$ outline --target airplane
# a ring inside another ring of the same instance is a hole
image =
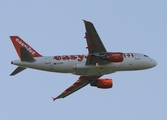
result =
[[[43,56],[40,54],[34,49],[19,37],[17,36],[10,36],[10,38],[13,44],[20,59],[18,60],[11,61],[11,64],[18,66],[10,75],[12,76],[28,68],[52,72],[63,73],[69,73],[80,76],[77,81],[68,88],[66,90],[56,97],[52,97],[53,101],[60,98],[64,98],[85,86],[89,84],[92,86],[99,88],[105,89],[112,88],[113,84],[113,80],[110,78],[99,78],[106,74],[109,74],[114,73],[120,71],[131,71],[148,69],[156,66],[158,64],[155,60],[148,56],[144,54],[138,53],[134,53],[112,52],[108,52],[102,42],[93,24],[94,23],[88,22],[90,21],[83,20],[86,30],[84,39],[85,38],[87,42],[87,44],[88,54],[68,55]]]

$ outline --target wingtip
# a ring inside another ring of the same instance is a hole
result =
[[[52,96],[52,100],[55,101],[57,99],[53,97]]]
[[[84,23],[89,22],[86,20],[82,19]]]

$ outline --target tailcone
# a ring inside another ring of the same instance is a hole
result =
[[[13,60],[15,61],[11,61],[11,64],[19,66],[20,65],[22,65],[22,62],[19,60]]]

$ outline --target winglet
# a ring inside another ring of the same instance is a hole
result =
[[[82,19],[84,23],[89,22],[87,21],[83,19]]]
[[[52,96],[52,100],[55,101],[57,99],[53,97]]]

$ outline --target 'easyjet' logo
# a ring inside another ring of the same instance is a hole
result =
[[[27,45],[19,39],[17,38],[15,39],[17,43],[18,43],[22,46],[24,47],[33,55],[36,53],[31,47]]]
[[[82,55],[65,55],[63,56],[54,56],[54,59],[57,60],[78,60],[79,62],[83,61],[84,58],[88,58],[88,56]]]

